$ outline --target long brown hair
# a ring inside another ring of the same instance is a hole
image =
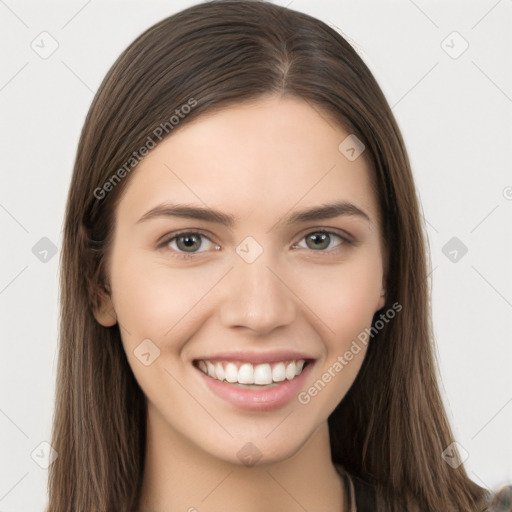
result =
[[[206,112],[269,95],[289,95],[301,98],[364,142],[380,211],[387,266],[386,278],[387,306],[398,301],[404,309],[372,338],[364,363],[352,387],[328,419],[332,460],[374,486],[389,510],[405,510],[474,512],[483,509],[488,493],[469,478],[462,464],[454,470],[440,455],[454,440],[438,389],[429,306],[426,242],[413,179],[403,139],[385,97],[365,63],[341,35],[321,21],[302,13],[261,1],[230,1],[203,2],[160,21],[140,35],[116,60],[95,95],[81,133],[66,208],[61,259],[61,286],[60,341],[52,445],[59,455],[49,469],[49,501],[47,512],[133,511],[138,506],[144,465],[146,430],[146,400],[130,368],[122,346],[119,326],[101,327],[92,314],[102,295],[110,291],[105,270],[114,227],[114,212],[137,161],[135,154],[151,140],[156,143]],[[194,104],[193,108],[182,109],[177,127],[168,122],[181,106]]]

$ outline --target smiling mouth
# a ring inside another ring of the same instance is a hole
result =
[[[263,387],[271,388],[276,386],[285,381],[289,381],[293,380],[301,374],[305,367],[313,361],[308,359],[301,359],[299,360],[292,360],[269,363],[253,364],[245,362],[227,361],[193,360],[193,365],[205,374],[218,381],[237,385],[241,387],[260,389]]]

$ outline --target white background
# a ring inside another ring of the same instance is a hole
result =
[[[425,217],[431,253],[432,306],[444,398],[457,440],[470,455],[465,464],[470,476],[481,485],[495,489],[512,482],[512,343],[512,174],[510,165],[512,134],[512,0],[451,1],[403,0],[398,1],[288,0],[274,2],[317,17],[341,31],[372,69],[394,112],[405,139]],[[115,59],[139,34],[162,19],[196,2],[184,1],[40,1],[0,0],[2,63],[0,69],[1,146],[0,229],[0,301],[1,323],[0,393],[0,512],[42,510],[46,503],[46,472],[30,456],[42,441],[50,441],[56,371],[58,320],[58,269],[65,202],[81,128],[95,91]],[[30,46],[46,30],[59,44],[57,51],[44,60]],[[454,263],[441,250],[453,236],[466,244],[469,252]],[[32,247],[45,236],[57,247],[57,253],[43,263],[32,253]],[[464,46],[456,31],[470,46],[457,58],[451,57]]]

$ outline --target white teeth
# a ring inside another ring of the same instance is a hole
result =
[[[230,362],[224,366],[222,362],[213,363],[207,360],[199,360],[198,365],[199,369],[204,373],[217,380],[232,383],[238,383],[244,385],[270,385],[274,383],[282,382],[286,379],[291,380],[300,375],[304,367],[305,360],[301,360],[288,362],[280,362],[272,366],[268,363],[253,365],[249,363],[244,363],[238,368],[234,363]]]
[[[279,363],[273,368],[272,373],[272,380],[275,382],[281,382],[285,380],[285,366],[283,362]]]
[[[221,363],[217,363],[215,366],[216,376],[217,379],[222,381],[225,377],[225,373],[224,368]]]
[[[225,379],[230,383],[234,383],[238,381],[238,370],[235,364],[231,363],[228,363],[225,370]]]
[[[216,378],[215,368],[213,364],[209,361],[206,361],[207,367],[207,372],[210,377]]]
[[[238,371],[238,382],[241,384],[254,384],[254,369],[252,365],[253,364],[246,363],[242,365]]]
[[[267,385],[272,383],[272,373],[270,365],[267,363],[263,364],[260,364],[255,367],[254,374],[254,384],[263,385]]]
[[[292,362],[287,365],[285,375],[286,375],[286,379],[291,380],[295,377],[295,375],[296,367],[294,362]]]

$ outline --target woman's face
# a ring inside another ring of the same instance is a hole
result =
[[[180,128],[149,153],[133,172],[116,212],[115,231],[108,269],[112,301],[129,364],[148,401],[149,419],[170,434],[217,458],[238,464],[248,458],[261,457],[263,462],[278,461],[293,455],[328,417],[352,385],[367,352],[363,333],[370,327],[374,313],[384,305],[383,265],[377,204],[371,189],[369,171],[363,156],[357,158],[346,133],[309,104],[296,98],[269,98],[228,108],[202,117]],[[343,206],[322,215],[306,214],[336,202]],[[116,322],[98,312],[95,317],[105,326]]]

